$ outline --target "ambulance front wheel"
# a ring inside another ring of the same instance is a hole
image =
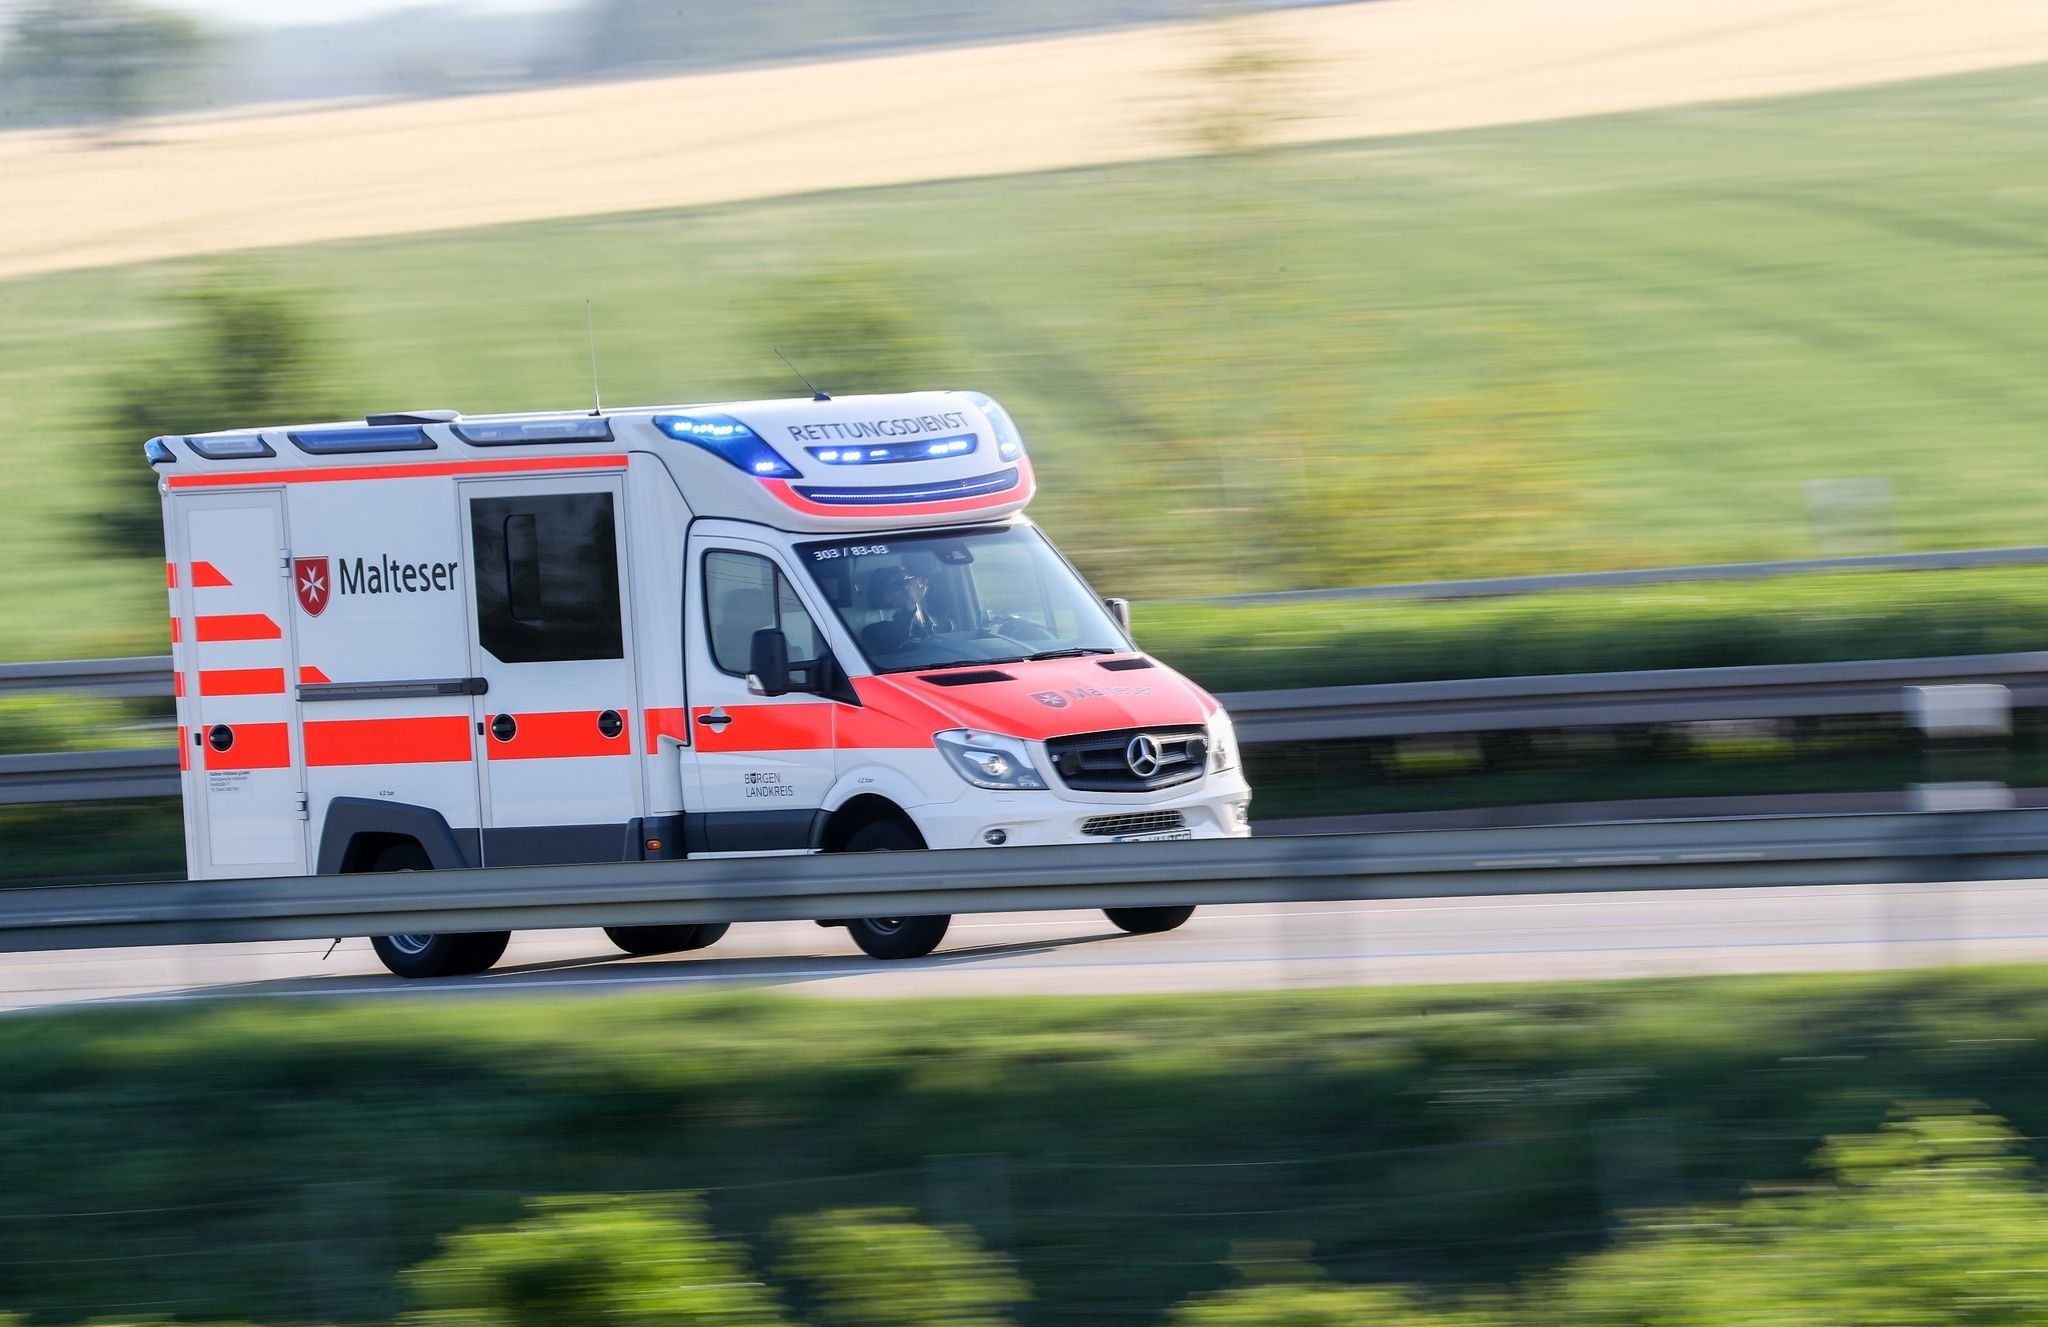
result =
[[[408,978],[427,978],[473,974],[487,970],[502,956],[510,940],[507,931],[454,934],[406,934],[372,937],[372,946],[381,962],[395,975]],[[391,846],[379,855],[370,869],[374,872],[431,871],[431,861],[417,843],[405,842]]]
[[[950,915],[851,919],[846,924],[849,934],[859,948],[871,957],[888,960],[919,958],[930,954],[942,943],[950,924]],[[896,820],[878,820],[862,827],[847,840],[845,852],[878,852],[922,850],[925,846],[913,827]]]
[[[730,926],[725,923],[657,926],[605,927],[604,932],[614,945],[627,954],[641,956],[690,951],[706,948],[723,938]]]

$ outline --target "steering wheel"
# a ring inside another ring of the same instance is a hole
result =
[[[985,630],[986,634],[1023,642],[1055,639],[1054,633],[1031,621],[1016,615],[991,612]]]

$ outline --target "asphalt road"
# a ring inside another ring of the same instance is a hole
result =
[[[1126,937],[1093,913],[1011,913],[956,918],[944,948],[925,960],[884,964],[861,956],[843,933],[804,923],[740,924],[712,950],[638,960],[617,954],[597,930],[519,934],[496,969],[475,978],[406,983],[383,973],[365,941],[307,942],[0,955],[0,1011],[103,1002],[270,998],[462,998],[728,986],[791,989],[826,996],[865,997],[997,994],[1154,993],[1342,986],[1633,978],[1668,975],[1862,970],[2048,958],[2048,881],[1957,883],[1218,907],[1205,909],[1177,933]]]

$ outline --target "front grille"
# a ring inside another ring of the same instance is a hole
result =
[[[1178,810],[1092,817],[1083,823],[1082,834],[1092,836],[1120,836],[1164,832],[1185,828],[1184,816]]]
[[[1207,758],[1206,731],[1200,726],[1156,728],[1137,728],[1053,738],[1046,745],[1054,769],[1066,787],[1079,791],[1138,792],[1162,789],[1198,779],[1203,774]],[[1126,752],[1132,740],[1142,735],[1151,737],[1159,746],[1160,768],[1149,776],[1140,776],[1130,768]]]

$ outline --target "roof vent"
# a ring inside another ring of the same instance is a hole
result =
[[[371,427],[380,426],[455,422],[462,417],[459,411],[443,409],[420,410],[374,414],[366,414],[364,422]]]
[[[1012,675],[992,669],[919,675],[919,680],[931,684],[948,687],[954,687],[1015,680]]]

